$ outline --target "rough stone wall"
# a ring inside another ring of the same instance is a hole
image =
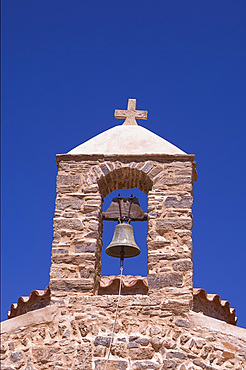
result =
[[[116,189],[137,187],[148,194],[148,233],[147,237],[148,259],[148,294],[122,295],[120,299],[114,338],[111,348],[107,370],[156,370],[175,369],[179,370],[222,369],[244,370],[246,362],[246,335],[245,330],[188,310],[192,302],[192,183],[195,179],[193,156],[155,156],[117,157],[61,155],[58,160],[57,196],[54,223],[54,238],[52,248],[52,262],[50,274],[51,305],[13,318],[2,324],[1,351],[1,370],[17,369],[30,370],[49,369],[104,370],[109,351],[118,295],[98,295],[101,265],[102,233],[102,203],[105,196]]]
[[[136,187],[148,194],[148,233],[147,238],[149,295],[161,295],[169,309],[179,312],[188,310],[192,304],[192,184],[195,179],[194,156],[190,155],[120,156],[112,156],[58,155],[57,197],[54,219],[54,238],[52,248],[52,262],[50,274],[50,286],[52,297],[52,303],[61,304],[67,295],[72,295],[77,292],[88,295],[94,295],[98,294],[101,266],[102,234],[102,199],[115,189],[132,188]]]
[[[148,296],[121,297],[114,339],[111,349],[107,370],[154,370],[175,369],[179,370],[224,369],[243,370],[246,366],[246,330],[203,316],[197,313],[176,316],[161,309],[161,302],[154,301]],[[110,344],[117,297],[113,296],[83,297],[79,295],[76,300],[72,297],[66,299],[66,304],[62,307],[51,306],[8,320],[4,326],[1,341],[1,370],[20,369],[27,370],[50,369],[104,370]],[[203,324],[208,320],[207,327]],[[159,311],[155,308],[159,304]]]

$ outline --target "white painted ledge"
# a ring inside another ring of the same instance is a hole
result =
[[[58,319],[58,317],[57,312],[58,314],[58,308],[55,306],[48,306],[43,308],[28,312],[25,314],[9,319],[5,321],[1,322],[1,333],[4,333],[9,332],[13,330],[17,330],[21,328],[29,327],[47,323],[53,322],[57,321],[55,319],[56,315]]]
[[[201,313],[197,313],[193,311],[189,311],[189,316],[191,324],[195,327],[199,327],[208,329],[212,331],[220,332],[228,334],[237,337],[241,338],[246,340],[246,329],[232,325],[217,319],[206,316],[205,315]]]

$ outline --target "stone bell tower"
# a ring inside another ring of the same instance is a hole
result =
[[[102,205],[103,199],[111,192],[118,189],[138,188],[148,195],[148,230],[147,234],[148,272],[148,297],[153,301],[155,297],[165,312],[187,312],[192,306],[193,293],[192,272],[192,196],[193,182],[196,178],[194,155],[189,155],[162,138],[137,124],[136,119],[147,119],[147,111],[136,110],[136,99],[129,99],[127,110],[115,110],[115,118],[125,118],[124,124],[116,126],[100,134],[75,148],[66,154],[57,155],[58,174],[57,179],[57,195],[54,220],[54,238],[52,248],[52,261],[50,276],[51,304],[59,305],[82,296],[98,296],[101,271],[102,231],[103,233]]]
[[[12,304],[8,320],[2,323],[1,352],[1,369],[48,370],[163,370],[167,369],[186,370],[209,369],[213,370],[228,369],[242,370],[246,362],[246,329],[236,327],[235,310],[231,308],[228,301],[224,301],[216,294],[207,294],[204,289],[193,289],[192,278],[192,185],[196,178],[194,155],[188,155],[170,143],[137,124],[136,119],[147,119],[147,112],[136,110],[136,100],[129,99],[127,110],[115,110],[115,118],[125,118],[124,124],[113,127],[72,150],[68,153],[57,156],[58,171],[57,184],[57,195],[54,219],[54,234],[49,286],[43,291],[32,291],[28,297],[20,297],[16,304]],[[134,276],[101,276],[101,263],[103,220],[106,214],[115,217],[115,210],[102,212],[103,199],[114,190],[137,187],[148,195],[148,213],[142,212],[142,217],[148,221],[147,243],[148,265],[148,277]]]

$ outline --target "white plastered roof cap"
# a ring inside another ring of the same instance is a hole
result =
[[[184,155],[186,153],[171,143],[145,128],[138,125],[135,119],[147,119],[147,111],[142,111],[136,110],[136,99],[128,99],[128,110],[115,110],[115,118],[127,118],[122,125],[118,125],[112,128],[107,130],[85,142],[68,152],[68,154],[100,154],[107,155],[122,154],[126,155],[143,154],[179,154]]]

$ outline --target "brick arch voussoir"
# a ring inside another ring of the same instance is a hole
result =
[[[123,167],[119,168],[109,171],[105,176],[101,176],[98,182],[99,189],[102,196],[104,198],[110,193],[115,190],[122,189],[137,188],[147,194],[152,188],[153,182],[149,176],[144,172],[136,168],[132,168],[128,166]]]

